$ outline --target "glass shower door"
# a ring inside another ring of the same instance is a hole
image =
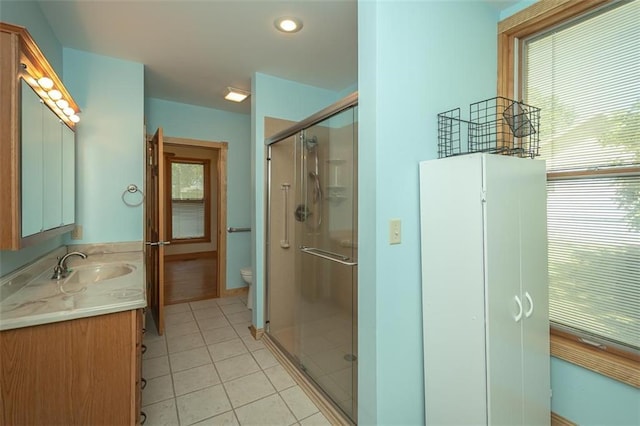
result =
[[[355,421],[357,361],[356,332],[357,274],[356,149],[356,130],[355,125],[356,109],[352,108],[308,128],[301,133],[299,143],[298,192],[296,212],[296,244],[298,251],[296,277],[297,287],[296,332],[298,342],[297,355],[301,368]]]
[[[294,199],[297,191],[296,174],[298,152],[297,148],[299,145],[297,136],[292,136],[269,147],[269,214],[268,218],[269,228],[267,243],[267,278],[269,285],[267,294],[269,309],[268,331],[271,337],[289,354],[295,357],[298,350],[298,329],[296,316],[297,290],[296,274],[298,257],[294,234]]]

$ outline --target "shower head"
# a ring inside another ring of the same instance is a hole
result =
[[[318,143],[317,136],[313,135],[315,136],[309,136],[304,138],[304,144],[307,151],[311,151],[315,149],[317,147]]]

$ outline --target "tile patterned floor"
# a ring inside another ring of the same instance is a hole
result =
[[[152,320],[148,315],[144,340],[147,349],[143,357],[143,376],[148,382],[142,393],[142,409],[147,415],[145,426],[174,425],[330,425],[327,420],[262,342],[254,340],[249,331],[250,312],[246,307],[246,298],[230,297],[167,306],[165,310],[166,331],[164,336],[157,336]]]

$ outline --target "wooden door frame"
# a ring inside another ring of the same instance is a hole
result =
[[[226,271],[227,249],[227,172],[228,142],[220,141],[209,141],[177,137],[172,137],[164,136],[164,145],[186,147],[200,148],[218,151],[217,161],[213,163],[211,173],[216,174],[218,185],[216,209],[217,223],[217,259],[216,264],[218,283],[219,283],[217,291],[219,297],[223,297],[227,295]]]

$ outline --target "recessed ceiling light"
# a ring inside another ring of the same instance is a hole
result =
[[[250,94],[251,93],[243,90],[230,87],[228,87],[227,92],[224,99],[229,100],[235,102],[241,102],[247,98]]]
[[[287,33],[294,33],[299,31],[302,29],[303,25],[302,21],[298,18],[292,17],[282,17],[277,19],[274,23],[275,26],[279,31]]]

